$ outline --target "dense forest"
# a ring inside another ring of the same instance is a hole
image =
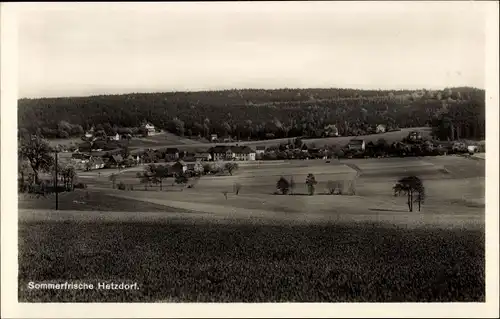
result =
[[[37,132],[47,138],[79,136],[92,127],[109,135],[125,129],[138,128],[146,121],[161,129],[180,135],[207,137],[211,134],[236,137],[240,139],[262,139],[286,137],[321,137],[328,133],[328,128],[334,127],[340,136],[371,134],[378,124],[386,125],[388,129],[407,127],[434,126],[435,137],[442,139],[485,138],[485,91],[473,88],[462,87],[441,90],[395,91],[339,89],[292,89],[262,90],[256,89],[195,92],[143,93],[81,97],[22,99],[18,100],[18,122],[20,130],[33,133]]]

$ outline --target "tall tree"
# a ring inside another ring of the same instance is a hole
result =
[[[420,212],[421,207],[421,203],[423,203],[425,196],[425,189],[423,183],[421,179],[415,176],[411,176],[402,178],[393,186],[394,196],[398,196],[402,194],[407,196],[407,203],[409,211],[412,212],[413,210],[413,203],[418,201],[418,207]]]
[[[311,173],[310,172],[306,178],[306,183],[305,181],[308,191],[309,195],[314,195],[315,190],[315,186],[317,183],[316,179],[315,178],[314,174]]]
[[[39,173],[43,170],[49,170],[51,167],[54,161],[52,154],[52,150],[47,141],[39,136],[35,135],[31,135],[30,137],[20,139],[19,149],[18,152],[21,159],[26,159],[28,160],[33,171],[34,172],[35,184],[39,184]]]
[[[284,195],[285,195],[289,192],[290,186],[290,184],[286,178],[282,177],[279,177],[281,178],[277,181],[276,188]]]

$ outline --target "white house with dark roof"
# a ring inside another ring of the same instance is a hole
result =
[[[348,149],[353,150],[360,150],[364,151],[365,149],[365,141],[362,139],[351,139],[348,144],[347,147]]]
[[[256,156],[256,152],[248,146],[233,146],[219,145],[209,149],[209,153],[210,153],[214,161],[225,160],[234,160],[251,161],[255,160]]]
[[[256,149],[256,154],[264,154],[266,149],[266,147],[264,146],[257,146]]]

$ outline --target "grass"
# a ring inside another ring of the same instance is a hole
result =
[[[118,198],[104,193],[90,190],[76,190],[73,192],[59,193],[59,210],[95,211],[110,211],[133,212],[139,212],[143,211],[150,212],[163,212],[168,211],[169,207],[162,205],[131,199]],[[34,198],[27,195],[23,195],[24,198],[20,199],[18,205],[19,209],[55,209],[55,195],[51,195],[46,198]],[[180,211],[176,207],[175,211]]]
[[[199,302],[378,302],[485,301],[484,231],[467,230],[421,229],[408,229],[370,224],[276,225],[225,224],[221,225],[206,223],[186,224],[169,221],[162,223],[87,223],[65,222],[19,223],[19,300],[25,302],[137,302],[160,301]],[[140,290],[51,290],[28,290],[26,284],[30,282],[83,282],[96,284],[100,281],[137,282]]]

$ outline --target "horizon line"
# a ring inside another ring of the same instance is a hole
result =
[[[484,90],[486,89],[475,86],[469,85],[463,85],[459,86],[446,86],[438,88],[412,87],[414,88],[394,88],[390,89],[386,88],[370,89],[366,89],[350,87],[286,87],[266,88],[258,87],[236,88],[205,89],[188,89],[178,90],[152,91],[133,91],[118,93],[102,93],[92,94],[70,95],[54,95],[23,97],[18,97],[18,100],[45,99],[72,98],[79,98],[109,96],[134,95],[137,94],[157,94],[180,93],[201,93],[214,92],[237,91],[267,91],[290,90],[342,90],[365,91],[395,92],[402,91],[436,91],[457,88],[467,88],[486,91]]]

